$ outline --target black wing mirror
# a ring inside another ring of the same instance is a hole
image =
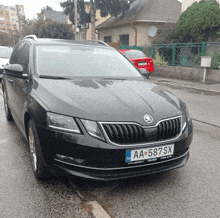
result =
[[[141,68],[139,70],[141,74],[147,78],[148,78],[150,74],[149,71],[145,70],[147,69]]]
[[[28,75],[27,74],[23,74],[23,67],[21,65],[17,64],[13,64],[9,65],[6,65],[4,66],[5,74],[11,76],[23,79],[27,79],[28,77]]]

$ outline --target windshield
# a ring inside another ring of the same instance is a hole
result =
[[[118,52],[114,50],[103,48],[92,47],[88,46],[68,45],[37,45],[35,50],[36,52],[36,67],[38,75],[42,76],[65,77],[110,77],[119,78],[123,77],[128,78],[134,77],[143,78],[137,69],[122,55]]]
[[[130,51],[126,51],[124,55],[128,58],[139,58],[146,57],[146,55],[142,52],[138,50],[128,50]]]
[[[12,48],[4,47],[0,47],[0,58],[8,58],[9,59],[13,49]]]

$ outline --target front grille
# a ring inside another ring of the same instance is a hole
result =
[[[136,124],[123,124],[103,123],[102,125],[107,135],[111,142],[118,144],[133,144],[144,143],[157,142],[171,139],[175,138],[180,134],[181,128],[181,117],[177,117],[179,118],[175,118],[167,120],[161,121],[157,126],[148,128],[144,128]]]

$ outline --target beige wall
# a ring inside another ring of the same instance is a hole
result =
[[[152,76],[166,78],[173,79],[171,78],[177,79],[193,81],[198,81],[202,82],[203,79],[204,69],[200,67],[201,68],[195,68],[176,66],[161,66],[155,65],[155,69],[152,75]],[[206,82],[212,82],[216,83],[220,82],[220,70],[216,69],[209,69],[208,67],[206,77]]]
[[[167,30],[174,28],[174,24],[167,24],[139,23],[140,24],[133,25],[137,30],[137,46],[149,46],[157,41],[163,40],[164,34],[160,33]],[[128,26],[113,28],[99,30],[99,39],[104,41],[104,37],[107,36],[111,36],[112,38],[112,42],[118,42],[120,39],[119,35],[129,34],[129,46],[131,46],[135,45],[135,31],[130,25]],[[156,26],[158,31],[157,34],[153,37],[149,37],[148,34],[148,29],[152,26]]]
[[[187,7],[191,6],[194,2],[198,2],[201,0],[182,0],[182,12],[184,12],[187,8]],[[216,0],[216,1],[220,3],[220,0]]]

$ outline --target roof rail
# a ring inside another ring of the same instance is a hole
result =
[[[28,35],[26,36],[22,39],[26,39],[31,38],[35,40],[37,40],[37,36],[35,35]]]
[[[92,39],[90,40],[83,40],[84,42],[88,41],[89,42],[95,42],[99,44],[105,45],[106,46],[110,46],[108,44],[103,41],[99,40]]]

